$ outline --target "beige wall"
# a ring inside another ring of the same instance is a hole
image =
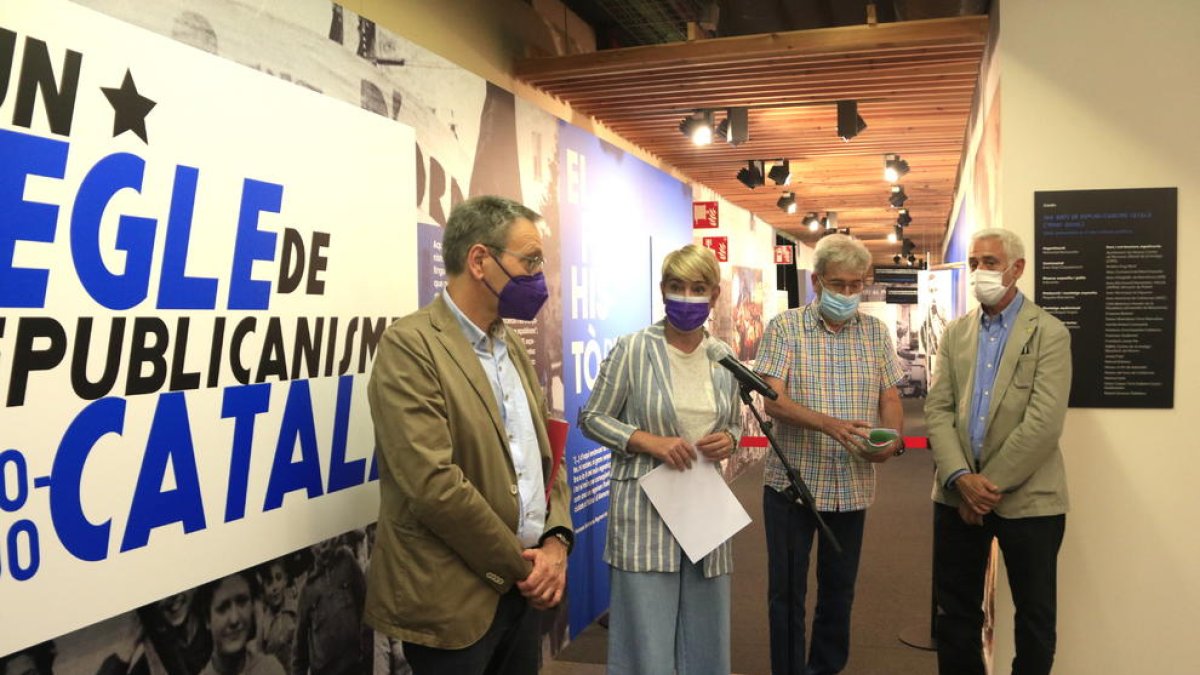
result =
[[[1127,410],[1071,409],[1063,437],[1072,502],[1059,569],[1059,653],[1056,674],[1118,673],[1163,675],[1200,673],[1200,651],[1196,621],[1200,616],[1200,537],[1195,532],[1200,509],[1200,446],[1192,431],[1200,412],[1200,351],[1200,267],[1190,261],[1200,245],[1200,138],[1195,121],[1200,112],[1200,54],[1195,31],[1200,24],[1200,4],[1194,0],[1055,0],[999,0],[1002,116],[1002,211],[1007,225],[1032,245],[1034,190],[1154,187],[1179,187],[1179,257],[1175,408],[1171,410]],[[996,673],[1008,673],[1012,655],[1011,601],[1004,587],[998,600]],[[1021,287],[1032,294],[1031,274]]]

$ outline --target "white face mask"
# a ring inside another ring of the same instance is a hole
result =
[[[986,306],[994,306],[1002,299],[1010,287],[1003,284],[1003,275],[1006,270],[1000,271],[977,269],[970,272],[970,283],[973,288],[974,295],[979,302]]]

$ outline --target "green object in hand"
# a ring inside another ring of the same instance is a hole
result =
[[[868,435],[870,444],[877,446],[884,446],[898,439],[899,435],[896,430],[884,428],[876,428],[869,431]]]

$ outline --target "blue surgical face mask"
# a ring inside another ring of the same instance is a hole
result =
[[[683,332],[690,332],[703,326],[707,320],[710,313],[710,298],[701,296],[695,296],[665,295],[664,302],[667,319],[672,326]]]
[[[845,295],[838,294],[822,284],[822,291],[819,301],[819,308],[821,313],[827,319],[836,323],[842,323],[854,316],[858,308],[861,294]]]

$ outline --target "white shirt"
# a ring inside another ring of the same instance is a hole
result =
[[[666,348],[669,364],[673,403],[681,435],[688,443],[693,443],[712,432],[718,421],[712,382],[713,362],[706,356],[707,337],[690,353],[686,353],[667,343]]]
[[[540,451],[529,402],[518,372],[508,353],[502,329],[490,336],[467,318],[455,304],[449,294],[444,292],[443,297],[473,348],[489,381],[505,427],[508,447],[516,474],[521,510],[517,536],[523,546],[530,547],[536,546],[544,530],[547,511]]]

